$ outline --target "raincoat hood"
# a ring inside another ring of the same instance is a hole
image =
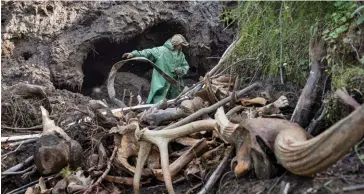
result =
[[[171,39],[168,39],[164,44],[163,46],[167,47],[169,50],[174,50],[174,47],[171,42]]]

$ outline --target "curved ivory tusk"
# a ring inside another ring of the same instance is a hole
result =
[[[282,130],[277,136],[274,146],[274,152],[278,162],[288,170],[295,174],[299,175],[310,176],[326,169],[333,164],[343,156],[348,153],[353,146],[364,136],[364,105],[361,105],[352,113],[316,137],[308,140],[303,129],[295,128]]]

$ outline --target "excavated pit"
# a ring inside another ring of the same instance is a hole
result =
[[[162,46],[167,40],[175,34],[181,34],[186,36],[186,30],[181,24],[174,22],[164,22],[151,27],[141,34],[129,39],[121,41],[115,40],[112,36],[99,39],[94,42],[92,47],[88,53],[86,58],[82,66],[82,70],[84,75],[83,83],[81,93],[96,99],[106,99],[108,98],[107,94],[106,83],[109,73],[113,65],[119,61],[123,60],[122,55],[125,53],[135,50],[141,50],[158,46]],[[140,62],[131,62],[121,67],[115,81],[115,88],[117,97],[121,99],[124,93],[124,88],[126,91],[125,100],[128,101],[130,96],[129,90],[135,95],[137,93],[141,94],[144,101],[146,99],[150,89],[150,84],[152,73],[152,66],[146,63]],[[184,48],[183,52],[185,53],[186,58],[190,65],[190,69],[187,75],[184,77],[185,85],[189,86],[198,81],[198,77],[205,72],[197,73],[196,63],[190,63],[189,56],[189,48]],[[137,102],[135,98],[133,102]]]

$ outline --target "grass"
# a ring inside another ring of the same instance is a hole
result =
[[[263,78],[272,75],[279,75],[280,66],[284,64],[285,74],[288,80],[300,86],[304,85],[310,68],[309,53],[309,42],[313,35],[312,30],[314,26],[321,26],[317,24],[323,24],[327,16],[334,10],[330,3],[316,2],[247,2],[239,4],[234,10],[231,10],[232,14],[224,14],[233,17],[233,21],[238,21],[240,28],[239,34],[242,40],[235,50],[231,57],[230,61],[237,61],[243,58],[253,58],[260,56],[258,62],[236,66],[237,72],[242,73],[246,76],[251,76],[258,70],[262,72]],[[281,25],[279,22],[280,18],[282,21]],[[280,13],[282,6],[282,15]]]
[[[237,7],[230,10],[225,9],[221,15],[221,19],[228,27],[233,23],[237,23],[239,28],[238,38],[239,38],[238,44],[226,60],[225,67],[244,58],[259,58],[256,60],[250,60],[239,63],[231,68],[231,73],[239,74],[243,79],[248,81],[257,74],[261,80],[271,77],[276,78],[280,76],[280,67],[284,66],[284,70],[285,81],[292,83],[295,88],[303,88],[306,82],[310,69],[310,40],[324,40],[325,44],[325,56],[322,60],[327,62],[327,70],[331,77],[327,83],[332,85],[327,87],[332,94],[338,89],[344,87],[348,90],[355,88],[364,94],[364,71],[363,66],[357,58],[364,57],[364,47],[361,46],[364,40],[362,34],[364,30],[364,22],[358,26],[357,22],[362,13],[354,15],[354,11],[359,5],[354,2],[239,2]],[[342,105],[335,100],[332,95],[328,95],[329,96],[330,106],[325,120],[330,124],[336,122],[347,114],[342,111]]]

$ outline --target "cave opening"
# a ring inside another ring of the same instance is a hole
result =
[[[179,34],[186,35],[186,29],[180,24],[176,22],[164,22],[153,26],[145,31],[141,34],[121,42],[113,41],[111,37],[101,38],[94,42],[93,47],[89,52],[83,64],[82,69],[84,74],[84,78],[81,93],[96,98],[91,94],[95,92],[95,88],[102,88],[105,84],[109,73],[113,65],[117,62],[123,60],[122,55],[125,53],[135,50],[141,50],[158,46],[162,46],[165,42],[167,40],[175,34]],[[132,80],[131,74],[147,80],[150,84],[152,72],[152,66],[142,63],[134,62],[130,62],[124,65],[119,71],[127,74],[123,80],[130,83],[118,84],[118,78],[115,79],[115,89],[117,93],[123,93],[123,88],[137,84],[141,81],[136,80]],[[107,98],[107,94],[106,87],[105,87],[98,92],[103,93],[101,98]],[[142,92],[142,97],[146,98],[149,91],[145,92]],[[190,70],[191,72],[196,71],[196,68],[191,66]],[[188,52],[184,50],[187,59],[188,61]],[[120,90],[118,92],[118,85],[121,86]],[[134,92],[134,94],[138,92]]]

